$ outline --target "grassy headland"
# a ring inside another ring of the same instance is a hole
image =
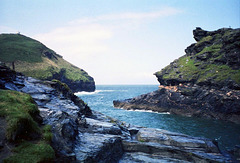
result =
[[[21,72],[26,75],[29,76],[40,79],[50,80],[60,73],[70,80],[75,81],[79,81],[88,82],[93,79],[83,70],[75,66],[64,60],[61,56],[57,54],[52,50],[48,48],[44,45],[38,41],[30,38],[23,35],[17,34],[0,34],[0,61],[4,62],[10,67],[12,67],[12,62],[14,62],[15,68],[16,71]]]

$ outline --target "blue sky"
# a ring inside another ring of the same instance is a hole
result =
[[[0,33],[15,33],[19,31],[23,34],[38,40],[61,55],[68,61],[85,70],[94,78],[97,84],[158,84],[156,78],[153,73],[160,70],[174,60],[185,54],[184,49],[191,44],[195,42],[191,31],[197,27],[207,30],[215,30],[225,27],[240,28],[240,0],[120,0],[61,0],[55,1],[51,0],[0,0]]]

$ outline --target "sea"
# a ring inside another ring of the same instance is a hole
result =
[[[234,123],[218,120],[209,119],[192,117],[185,117],[177,115],[172,115],[168,113],[157,113],[149,111],[142,111],[138,110],[136,111],[130,110],[130,111],[113,107],[113,100],[122,100],[134,97],[157,90],[159,85],[96,85],[96,92],[79,92],[75,94],[85,101],[91,109],[102,113],[113,118],[135,125],[152,128],[164,129],[169,131],[176,132],[198,137],[202,137],[212,139],[216,139],[223,148],[226,148],[226,150],[233,149],[235,145],[240,145],[240,126]]]

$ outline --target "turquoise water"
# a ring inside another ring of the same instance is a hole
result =
[[[136,125],[147,127],[165,129],[170,131],[182,133],[187,134],[192,136],[203,137],[213,139],[219,139],[220,143],[224,146],[228,148],[233,148],[235,145],[240,144],[240,125],[218,120],[212,120],[200,118],[183,117],[178,115],[162,114],[149,112],[129,111],[113,107],[113,100],[121,100],[130,98],[135,97],[139,95],[153,91],[158,89],[158,85],[96,85],[96,91],[89,93],[85,92],[77,93],[77,95],[85,101],[90,106],[92,110],[95,110],[119,120]]]

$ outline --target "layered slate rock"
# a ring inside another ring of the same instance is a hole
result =
[[[136,135],[136,139],[128,140],[123,140],[123,147],[126,152],[123,156],[120,162],[124,163],[125,162],[185,162],[225,162],[232,161],[230,157],[228,158],[221,155],[216,147],[212,142],[207,139],[187,136],[187,135],[171,132],[164,130],[148,128],[141,128]]]
[[[123,100],[117,100],[113,102],[115,107],[127,109],[137,109],[152,110],[158,112],[168,112],[185,116],[205,117],[230,121],[236,123],[240,123],[240,45],[240,29],[225,28],[214,31],[205,31],[198,27],[193,31],[194,37],[197,42],[191,45],[185,50],[186,54],[171,63],[160,71],[156,72],[155,74],[160,84],[159,89],[153,92],[129,99]]]
[[[20,74],[10,70],[4,66],[0,66],[1,76],[0,85],[1,89],[10,89],[29,93],[37,103],[40,110],[40,114],[43,119],[43,123],[51,125],[53,134],[52,145],[55,150],[57,158],[55,162],[160,162],[164,161],[181,162],[229,162],[231,158],[222,155],[216,146],[210,140],[201,138],[192,137],[185,135],[157,129],[149,129],[131,125],[114,119],[97,112],[93,111],[80,99],[72,94],[65,86],[57,81],[52,82],[46,81],[42,81],[29,77],[25,77]]]

